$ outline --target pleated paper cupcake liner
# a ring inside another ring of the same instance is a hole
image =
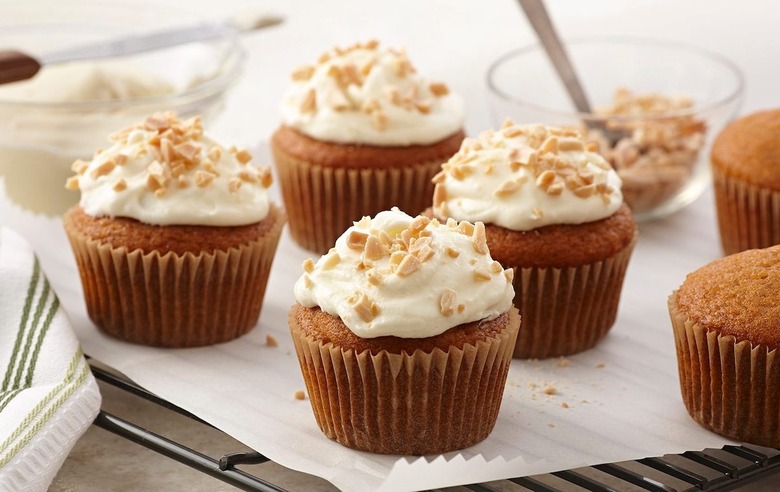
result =
[[[442,160],[415,163],[395,168],[335,168],[323,166],[293,157],[273,144],[273,150],[277,173],[288,216],[290,232],[294,240],[304,248],[317,253],[326,253],[345,230],[364,216],[371,216],[395,206],[414,216],[431,204],[433,189],[432,178],[441,168]]]
[[[258,240],[223,251],[178,254],[172,252],[162,255],[156,252],[144,254],[140,249],[130,252],[124,247],[116,247],[93,240],[66,224],[66,230],[73,248],[80,273],[88,314],[95,324],[106,333],[122,340],[140,344],[164,347],[191,347],[215,344],[232,340],[248,332],[258,320],[272,262],[284,222],[284,214],[273,206],[270,213],[277,215],[271,229]]]
[[[735,440],[770,447],[780,447],[780,378],[780,361],[777,356],[777,351],[760,344],[753,345],[748,341],[738,341],[732,336],[723,336],[713,331],[709,331],[691,320],[678,309],[675,292],[669,299],[669,310],[675,337],[681,392],[687,411],[696,422],[716,433]]]
[[[624,249],[612,256],[601,261],[575,267],[558,268],[516,267],[513,283],[515,290],[514,303],[523,319],[514,351],[514,357],[524,359],[536,359],[572,355],[592,347],[605,336],[615,322],[624,278],[630,257],[636,242],[636,237]]]
[[[773,191],[742,182],[726,176],[715,169],[714,174],[714,186],[719,229],[723,250],[727,255],[750,249],[764,248],[780,243],[780,192]]]
[[[360,353],[316,340],[303,334],[292,314],[288,320],[316,421],[325,435],[350,448],[384,454],[420,455],[444,453],[473,445],[487,438],[496,423],[520,318],[512,308],[507,326],[497,337],[459,348],[451,347],[447,352],[437,348],[428,353],[417,349],[412,355],[391,353],[385,350],[372,355],[369,349]]]

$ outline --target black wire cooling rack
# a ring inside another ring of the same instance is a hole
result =
[[[544,474],[448,488],[443,491],[506,492],[642,492],[679,492],[745,490],[752,484],[760,484],[761,491],[780,490],[780,450],[745,444],[740,446],[727,445],[720,449],[709,449],[593,466]],[[266,463],[270,459],[257,452],[246,452],[227,454],[218,458],[210,457],[131,422],[101,410],[95,421],[95,425],[240,489],[255,492],[280,492],[284,489],[262,478],[240,470],[239,465]],[[92,372],[98,380],[180,414],[209,427],[214,427],[187,411],[153,394],[124,377],[90,361]]]

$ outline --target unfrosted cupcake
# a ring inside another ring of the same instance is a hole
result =
[[[344,49],[335,48],[323,54],[315,64],[301,67],[292,74],[293,83],[284,98],[282,106],[282,125],[273,135],[271,144],[289,218],[292,237],[304,248],[323,254],[347,227],[364,215],[371,215],[394,206],[415,214],[427,206],[426,200],[434,190],[430,180],[444,162],[457,151],[463,138],[463,100],[442,83],[429,81],[418,74],[403,51],[381,47],[374,41]]]
[[[251,156],[244,150],[223,147],[203,134],[199,117],[180,122],[172,112],[148,117],[144,122],[110,136],[111,148],[97,152],[91,162],[76,161],[72,168],[77,174],[68,180],[67,188],[81,191],[80,203],[65,214],[63,223],[75,253],[89,315],[96,325],[108,334],[129,342],[168,347],[188,347],[224,342],[248,332],[258,320],[271,264],[285,219],[283,211],[269,202],[266,189],[271,183],[270,171],[250,164]]]
[[[727,255],[748,249],[761,248],[780,244],[780,158],[780,109],[756,113],[739,119],[731,123],[716,137],[711,155],[718,222],[722,246]]]
[[[750,250],[719,259],[688,275],[681,287],[669,297],[669,307],[675,338],[681,391],[686,408],[693,419],[706,428],[729,438],[769,447],[780,447],[780,361],[777,356],[780,340],[780,246],[759,250]]]
[[[486,438],[495,425],[520,320],[513,306],[512,270],[505,270],[491,258],[485,242],[483,225],[451,221],[446,225],[422,216],[413,218],[395,209],[358,221],[337,240],[334,248],[315,263],[308,259],[303,265],[305,272],[295,285],[296,303],[289,312],[289,325],[316,420],[325,435],[348,447],[377,453],[421,455],[446,452],[470,446]]]
[[[588,150],[576,132],[537,125],[517,126],[508,121],[500,131],[484,131],[477,139],[466,139],[458,153],[446,163],[435,179],[433,215],[443,220],[449,217],[459,220],[482,221],[486,224],[487,242],[493,257],[505,267],[514,269],[515,304],[523,319],[514,355],[521,358],[541,358],[574,354],[591,347],[604,337],[615,321],[624,275],[638,233],[631,212],[623,202],[620,178],[601,156]]]

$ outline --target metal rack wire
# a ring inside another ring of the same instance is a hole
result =
[[[740,446],[727,445],[720,449],[709,449],[593,466],[526,477],[519,477],[487,483],[465,485],[450,490],[469,490],[477,492],[579,492],[583,491],[602,492],[642,491],[669,492],[725,491],[777,475],[777,489],[780,490],[780,450],[744,444]],[[283,488],[237,468],[241,465],[266,463],[270,459],[256,452],[226,454],[218,458],[207,456],[188,447],[102,410],[95,421],[95,425],[240,489],[253,492],[281,492]],[[92,372],[98,380],[189,418],[206,426],[214,427],[187,411],[153,394],[124,377],[90,361]]]

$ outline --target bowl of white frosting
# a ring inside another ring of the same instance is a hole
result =
[[[77,159],[90,159],[96,149],[109,145],[106,138],[109,133],[143,119],[154,112],[173,110],[182,118],[200,114],[206,122],[215,118],[222,110],[227,93],[242,73],[245,57],[237,35],[229,30],[223,37],[119,58],[66,63],[45,67],[31,80],[0,85],[0,196],[27,210],[48,215],[59,215],[78,200],[77,194],[65,190],[64,182],[71,173],[70,164]],[[75,9],[65,3],[45,9],[31,5],[18,4],[5,7],[0,23],[0,48],[18,50],[39,56],[51,51],[172,28],[190,26],[204,21],[183,11],[171,12],[151,4],[118,2],[104,3],[86,3]]]

